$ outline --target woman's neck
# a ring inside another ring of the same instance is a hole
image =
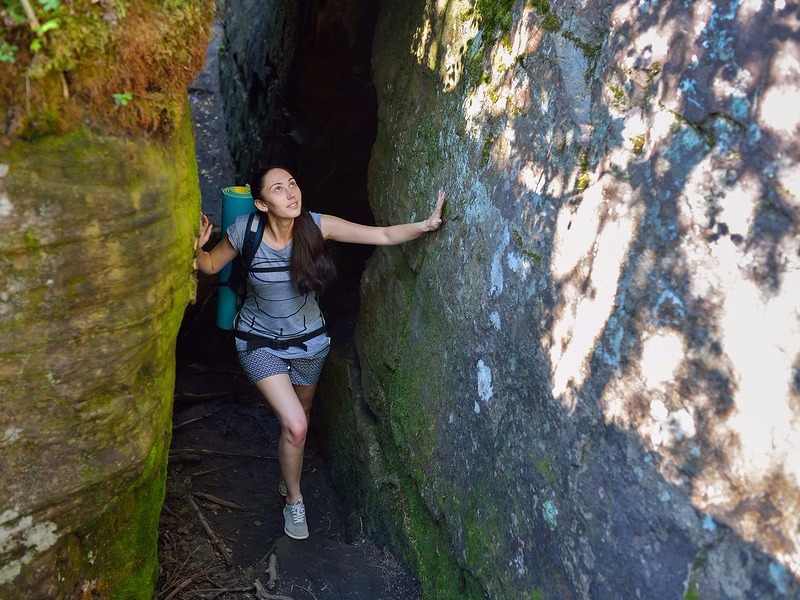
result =
[[[294,223],[294,218],[276,218],[271,213],[267,213],[268,221],[264,231],[264,237],[269,246],[277,250],[282,250],[291,243]]]

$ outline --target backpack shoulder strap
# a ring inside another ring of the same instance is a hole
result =
[[[247,271],[249,271],[258,248],[260,245],[265,227],[266,215],[259,211],[252,212],[248,219],[247,226],[241,252],[242,261]]]

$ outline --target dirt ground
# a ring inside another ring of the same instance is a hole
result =
[[[306,446],[302,484],[311,537],[299,542],[283,534],[282,499],[276,488],[280,476],[277,460],[278,421],[239,369],[230,333],[216,328],[213,281],[201,276],[197,303],[188,309],[178,343],[173,430],[166,495],[159,528],[159,577],[155,598],[159,600],[188,599],[332,600],[336,599],[413,600],[420,598],[418,583],[387,549],[382,549],[346,524],[343,510],[327,476],[326,467],[312,432]],[[221,188],[235,183],[225,140],[216,73],[219,38],[216,34],[210,44],[205,68],[190,88],[204,210],[215,224],[220,222]]]

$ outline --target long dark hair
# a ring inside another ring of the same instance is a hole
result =
[[[290,266],[290,275],[292,280],[300,293],[304,294],[321,291],[325,284],[332,280],[336,274],[336,268],[320,230],[309,213],[303,209],[299,217],[295,218],[292,233],[292,248]],[[273,169],[282,169],[292,174],[289,170],[277,165],[271,165],[266,167],[257,169],[250,178],[251,194],[255,200],[263,200],[262,193],[264,176]]]

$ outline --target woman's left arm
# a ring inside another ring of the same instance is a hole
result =
[[[445,198],[445,192],[440,190],[436,206],[429,218],[423,221],[383,227],[370,226],[358,224],[330,215],[321,215],[321,226],[323,238],[336,241],[372,245],[397,245],[415,239],[425,233],[437,230],[442,223],[442,210]]]

